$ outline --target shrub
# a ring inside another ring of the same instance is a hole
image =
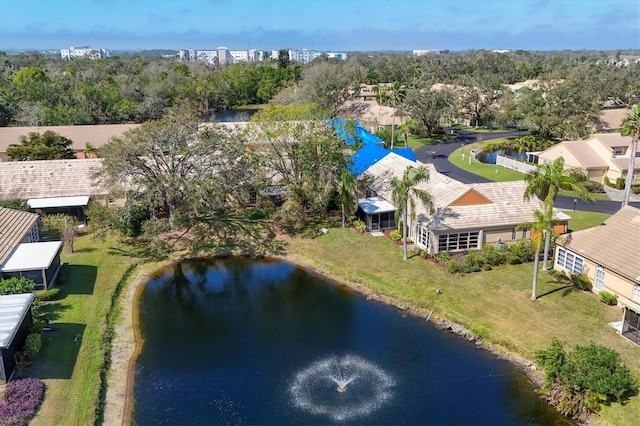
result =
[[[401,240],[402,236],[401,232],[398,230],[394,230],[390,232],[390,236],[393,241],[397,241]]]
[[[558,339],[554,339],[548,349],[537,352],[536,358],[545,371],[545,387],[547,400],[566,416],[579,417],[585,413],[599,411],[600,403],[614,400],[620,403],[625,397],[638,393],[638,384],[631,374],[628,368],[621,363],[620,355],[614,350],[592,343],[586,346],[576,346],[572,352],[567,353]]]
[[[251,220],[258,220],[263,219],[267,217],[266,212],[261,209],[252,209],[245,212],[245,217]]]
[[[617,178],[615,182],[615,188],[618,189],[624,189],[625,185],[625,179],[620,177],[621,178]]]
[[[492,245],[484,245],[481,249],[481,254],[483,258],[486,265],[496,266],[504,264],[506,260],[506,256],[508,252],[508,248],[503,248],[499,249]]]
[[[435,256],[435,258],[438,262],[445,263],[449,260],[453,259],[452,258],[451,255],[445,252],[440,252],[442,253],[437,253]]]
[[[26,378],[10,382],[6,386],[5,392],[2,401],[0,401],[0,424],[4,425],[19,426],[26,426],[35,415],[43,399],[45,390],[45,385],[41,380],[33,378]]]
[[[617,297],[614,295],[610,293],[605,291],[601,291],[600,294],[600,301],[608,305],[617,305]]]
[[[613,186],[608,176],[605,176],[604,179],[604,185],[606,185],[612,187],[613,187]]]
[[[462,266],[459,262],[454,259],[451,258],[445,262],[445,266],[447,271],[452,274],[454,274],[461,271],[462,270]]]
[[[34,358],[39,352],[41,348],[42,342],[42,335],[39,333],[30,333],[27,337],[25,342],[24,351],[30,358]]]
[[[33,280],[23,277],[19,278],[15,277],[10,278],[6,279],[0,279],[0,295],[7,295],[27,293],[32,292],[35,286],[35,284]]]
[[[361,233],[365,233],[367,231],[367,227],[365,223],[363,221],[359,220],[355,220],[353,223],[354,227]]]
[[[571,280],[575,286],[581,289],[586,291],[590,291],[592,287],[592,283],[591,282],[587,276],[583,274],[575,274],[571,275]]]
[[[50,301],[56,298],[60,290],[59,288],[50,288],[52,289],[45,290],[36,294],[36,299],[35,297],[36,302]]]
[[[557,281],[562,282],[567,282],[571,281],[571,277],[567,275],[565,271],[561,270],[552,269],[548,270],[548,274],[554,279]]]
[[[590,193],[603,193],[605,192],[604,187],[601,183],[592,181],[587,181],[583,183],[584,188]]]
[[[482,270],[484,266],[484,260],[481,253],[478,251],[472,251],[467,254],[461,264],[461,271],[465,273],[477,272]]]
[[[15,210],[28,211],[29,207],[26,201],[23,201],[19,199],[11,199],[0,202],[0,207],[8,208],[11,209]]]
[[[640,194],[640,185],[635,185],[631,187],[631,192],[633,192],[635,194]]]
[[[509,246],[510,260],[517,260],[517,263],[508,262],[513,264],[529,262],[534,260],[535,254],[533,244],[531,240],[521,240],[514,244]]]

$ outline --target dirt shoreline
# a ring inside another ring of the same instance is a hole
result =
[[[115,327],[112,345],[110,370],[108,376],[103,421],[104,425],[130,425],[133,405],[133,385],[135,361],[142,345],[140,331],[137,322],[137,301],[144,284],[154,272],[163,267],[185,259],[175,261],[159,263],[153,271],[148,268],[140,270],[128,285],[120,300],[121,311]],[[378,301],[395,307],[417,317],[430,321],[441,330],[447,330],[475,343],[478,347],[489,351],[499,358],[509,361],[526,374],[537,388],[542,387],[543,377],[533,362],[517,356],[485,342],[473,335],[471,331],[460,325],[435,316],[425,310],[401,303],[388,297],[382,296],[361,285],[331,275],[310,265],[306,261],[295,256],[271,256],[271,258],[289,262],[351,289],[363,295],[368,299]]]

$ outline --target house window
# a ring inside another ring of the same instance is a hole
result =
[[[595,279],[594,286],[596,290],[602,290],[604,281],[605,272],[603,267],[599,265],[596,269],[596,274]]]
[[[527,237],[528,228],[523,228],[522,231],[522,238],[524,239],[528,238]]]
[[[469,232],[455,233],[439,235],[438,240],[439,251],[461,251],[471,249],[478,249],[479,231],[474,232]]]
[[[636,300],[640,300],[640,284],[635,284],[634,287],[632,295],[632,299]]]
[[[257,190],[253,189],[250,189],[249,191],[249,195],[247,205],[250,206],[256,206],[257,204],[258,198],[258,194]]]
[[[513,228],[512,233],[511,239],[514,240],[517,238],[517,234],[515,228],[514,230]]]
[[[30,231],[29,238],[29,242],[38,242],[39,240],[38,228],[37,226],[33,226]]]
[[[581,274],[583,270],[584,263],[584,259],[563,248],[559,248],[557,258],[557,265],[558,265],[572,274]]]
[[[615,147],[614,146],[613,151],[614,156],[619,155],[623,155],[623,148],[621,147]]]

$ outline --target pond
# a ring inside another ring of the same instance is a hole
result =
[[[496,164],[497,158],[498,155],[507,156],[519,160],[527,160],[528,157],[526,152],[519,153],[517,150],[506,149],[508,150],[500,150],[493,152],[482,152],[477,155],[476,159],[482,163],[491,164]]]
[[[264,259],[230,258],[186,261],[158,272],[146,285],[139,299],[139,322],[143,345],[135,366],[133,424],[159,424],[188,425],[223,424],[307,425],[320,424],[405,424],[472,425],[571,424],[537,396],[527,376],[513,366],[453,334],[439,330],[423,319],[411,316],[395,308],[379,303],[286,262]]]
[[[218,111],[213,114],[205,119],[206,122],[224,122],[247,121],[260,109],[256,108],[244,108],[242,109],[233,109],[221,111]]]

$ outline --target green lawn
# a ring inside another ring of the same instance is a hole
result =
[[[568,347],[593,341],[618,351],[627,365],[640,377],[640,348],[621,338],[607,323],[621,319],[621,310],[602,304],[594,293],[580,291],[554,281],[545,273],[540,274],[537,293],[540,298],[534,302],[529,299],[531,290],[532,264],[496,267],[494,270],[465,275],[451,275],[430,261],[415,256],[404,263],[400,247],[385,238],[361,235],[350,229],[345,230],[337,228],[318,238],[289,241],[289,252],[303,264],[359,286],[383,297],[411,307],[425,314],[433,310],[435,315],[461,324],[472,330],[481,330],[493,344],[527,359],[533,359],[535,351],[547,347],[555,336]],[[635,397],[624,407],[616,404],[605,409],[602,416],[594,419],[596,424],[634,425],[640,411],[640,399]],[[436,295],[436,288],[442,288],[442,295]]]
[[[600,225],[604,221],[611,216],[608,214],[595,212],[581,211],[564,210],[565,213],[571,217],[569,224],[570,231],[577,231],[589,228]]]
[[[491,164],[485,164],[475,160],[469,161],[469,154],[472,149],[481,147],[481,143],[473,143],[457,149],[449,157],[449,161],[454,165],[470,172],[494,181],[509,181],[524,180],[524,174],[516,171]],[[505,139],[496,139],[491,141],[493,142],[500,141]],[[462,154],[464,154],[464,158],[463,160]]]
[[[32,425],[84,425],[95,424],[100,392],[100,372],[104,362],[104,349],[103,338],[106,328],[106,319],[110,309],[112,296],[119,280],[136,259],[110,253],[110,248],[119,244],[114,240],[96,241],[86,235],[76,239],[75,252],[71,254],[63,253],[62,259],[64,263],[58,283],[60,290],[58,298],[46,307],[54,331],[43,333],[43,346],[33,365],[26,373],[43,379],[47,387],[45,399]]]
[[[437,143],[443,140],[450,138],[450,135],[444,134],[435,134],[437,135],[427,136],[409,135],[407,141],[408,147],[414,150],[423,146],[429,144]]]

